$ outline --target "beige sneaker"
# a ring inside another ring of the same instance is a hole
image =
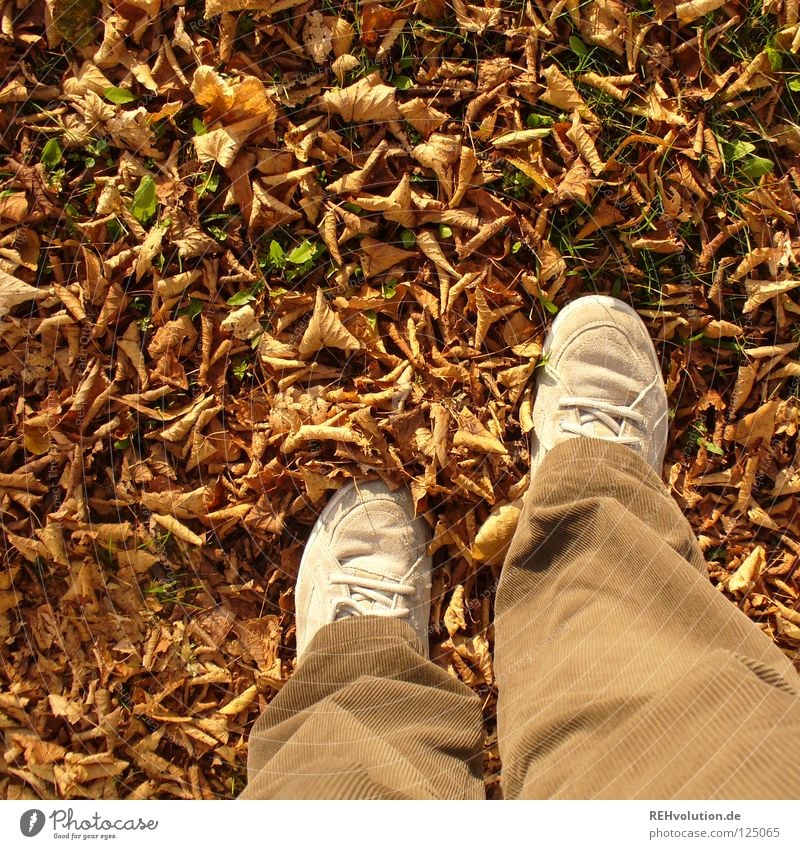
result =
[[[565,440],[583,436],[598,438],[626,446],[638,452],[660,476],[667,440],[668,404],[658,358],[646,327],[634,310],[624,302],[608,296],[593,295],[578,298],[559,312],[545,341],[542,366],[537,382],[533,416],[534,431],[531,448],[531,475],[548,451]]]
[[[311,533],[300,564],[296,589],[296,615],[297,653],[300,657],[317,631],[325,625],[349,616],[372,615],[404,619],[410,623],[422,641],[427,655],[431,583],[431,560],[425,551],[430,535],[423,520],[415,518],[411,495],[405,490],[391,491],[382,481],[350,483],[337,492],[323,510]]]

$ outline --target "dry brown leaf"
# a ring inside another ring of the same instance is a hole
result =
[[[344,18],[340,17],[334,18],[326,18],[326,24],[330,29],[332,36],[332,44],[335,56],[339,58],[349,53],[355,36],[355,31],[352,24]]]
[[[454,277],[459,277],[458,273],[449,262],[444,255],[436,238],[430,231],[423,229],[416,232],[416,242],[421,250],[435,265],[439,271]]]
[[[516,530],[522,507],[522,501],[517,501],[512,503],[495,506],[486,520],[482,525],[475,538],[472,548],[472,555],[478,561],[493,565],[501,563],[507,552],[512,538]]]
[[[519,308],[516,304],[508,305],[498,308],[491,309],[482,290],[477,288],[475,294],[477,317],[475,340],[474,344],[476,349],[481,347],[492,324],[510,313],[514,312]]]
[[[257,685],[253,684],[225,705],[219,709],[219,713],[224,716],[234,717],[251,706],[256,699],[258,694],[258,689]]]
[[[754,547],[748,555],[726,581],[728,591],[746,595],[751,591],[755,583],[766,567],[766,557],[764,547],[759,545]]]
[[[84,711],[81,705],[68,699],[61,695],[52,693],[48,697],[49,704],[54,716],[65,718],[67,721],[73,724],[79,721],[84,715]]]
[[[306,359],[312,354],[326,347],[335,348],[349,352],[357,351],[362,347],[358,339],[349,332],[338,316],[328,305],[321,288],[318,288],[312,317],[304,333],[299,346],[299,352],[302,359]]]
[[[569,113],[576,111],[584,118],[596,123],[596,118],[592,112],[586,105],[584,100],[568,77],[555,65],[549,65],[541,71],[547,86],[545,92],[541,95],[543,101],[561,110]]]
[[[446,630],[451,637],[455,635],[458,631],[467,629],[467,624],[465,619],[464,602],[464,597],[465,593],[463,584],[459,584],[455,588],[451,597],[444,615],[444,622]]]
[[[550,127],[537,129],[516,130],[505,133],[492,139],[492,143],[494,147],[499,148],[514,147],[520,145],[527,145],[534,141],[548,137],[552,131]]]
[[[387,270],[403,263],[407,260],[416,256],[415,252],[403,250],[387,243],[381,242],[370,237],[364,237],[361,242],[361,248],[365,254],[362,264],[365,278],[369,279]]]
[[[730,408],[732,413],[737,412],[746,402],[752,390],[758,371],[758,363],[749,363],[739,367],[734,387],[732,399]]]
[[[760,445],[768,445],[772,439],[775,429],[776,414],[780,405],[780,399],[775,399],[767,402],[753,412],[747,415],[734,425],[726,427],[725,435],[726,439],[733,440],[747,447],[756,447]]]
[[[589,171],[582,160],[576,159],[555,188],[554,198],[558,204],[566,200],[577,200],[588,206],[591,200],[595,181],[591,179]],[[592,221],[596,220],[593,215]]]
[[[484,6],[478,6],[466,3],[461,0],[453,0],[453,7],[459,27],[466,32],[482,33],[488,28],[496,27],[500,21],[501,9]]]
[[[239,123],[212,130],[202,135],[195,136],[193,140],[198,159],[202,162],[215,162],[224,168],[230,167],[236,158],[242,146],[252,132],[261,127],[261,119],[246,119]]]
[[[601,175],[605,169],[606,165],[599,156],[593,140],[582,124],[578,112],[573,112],[572,124],[567,132],[567,137],[571,139],[576,146],[580,154],[590,167],[595,176]]]
[[[327,92],[322,97],[323,106],[330,112],[339,115],[345,122],[370,123],[399,120],[401,116],[396,103],[396,91],[393,87],[383,84],[377,71],[348,87]]]
[[[404,103],[398,104],[399,111],[405,120],[426,139],[442,125],[449,117],[421,98],[414,98]]]
[[[796,280],[770,281],[747,279],[745,283],[748,297],[742,309],[745,314],[753,312],[760,306],[771,299],[800,287],[800,279]]]
[[[317,10],[312,10],[306,14],[306,22],[302,34],[303,43],[307,53],[318,65],[322,65],[333,47],[332,34],[321,12]]]
[[[206,123],[220,121],[226,126],[244,124],[249,121],[271,135],[277,114],[277,110],[262,81],[256,77],[247,75],[229,80],[209,66],[201,65],[195,70],[190,88],[197,102],[205,108]]]
[[[360,195],[355,201],[362,209],[381,212],[386,220],[398,223],[407,228],[414,227],[415,216],[411,196],[409,176],[405,173],[391,194],[387,197]]]
[[[26,218],[29,211],[29,205],[26,196],[23,192],[12,192],[0,198],[0,221],[9,221],[13,223],[22,223]]]
[[[46,292],[28,284],[0,268],[0,317],[4,316],[16,305],[45,296]]]
[[[589,42],[600,46],[621,57],[625,52],[625,37],[627,33],[628,15],[624,6],[617,0],[603,0],[603,2],[592,2],[582,9],[578,28],[580,32]]]
[[[743,328],[738,325],[728,321],[714,319],[707,324],[704,329],[704,335],[712,339],[735,337],[743,336],[744,332]]]
[[[153,513],[151,516],[152,521],[160,525],[171,533],[175,538],[197,546],[201,546],[205,544],[205,534],[199,535],[194,532],[172,516]]]
[[[476,434],[459,428],[453,438],[453,445],[456,447],[464,447],[479,452],[484,452],[488,454],[497,454],[503,456],[508,456],[508,452],[505,446],[498,439],[486,434]]]
[[[455,188],[455,165],[460,160],[461,152],[460,140],[455,136],[433,133],[427,141],[414,147],[413,152],[413,157],[425,167],[431,169],[435,174],[446,198],[452,198]]]
[[[514,219],[514,216],[502,216],[494,220],[488,221],[483,224],[478,232],[467,242],[456,249],[461,260],[465,259],[473,254],[480,249],[483,245],[497,234],[505,230],[511,223]]]
[[[346,53],[337,57],[333,62],[331,67],[336,77],[340,87],[344,87],[345,75],[360,65],[360,62],[356,57]]]
[[[293,452],[306,443],[313,441],[332,441],[350,444],[361,444],[362,438],[355,432],[349,428],[345,427],[322,425],[304,425],[287,438],[283,445],[283,451],[288,454]]]

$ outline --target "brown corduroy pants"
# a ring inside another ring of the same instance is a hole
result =
[[[499,689],[498,732],[506,798],[796,798],[800,792],[800,679],[789,661],[751,621],[709,583],[704,561],[687,522],[659,479],[633,451],[607,442],[580,438],[566,442],[550,452],[535,477],[503,569],[496,600],[496,675]],[[254,725],[249,744],[249,783],[242,798],[479,798],[483,797],[481,702],[468,688],[422,656],[418,639],[406,622],[375,617],[348,618],[321,629],[292,678]]]

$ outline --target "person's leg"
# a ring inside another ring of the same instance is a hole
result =
[[[483,798],[480,700],[465,686],[423,656],[421,643],[407,623],[376,617],[352,618],[326,626],[313,640],[292,678],[259,718],[250,736],[248,763],[249,783],[241,798]]]
[[[585,430],[533,454],[537,464],[518,528],[504,564],[496,605],[496,672],[499,690],[499,736],[505,796],[535,798],[796,798],[800,787],[800,703],[797,676],[789,661],[751,621],[708,583],[706,567],[690,527],[656,473],[663,450],[649,451],[602,438],[588,438]],[[602,351],[599,339],[590,347]]]
[[[481,700],[468,688],[428,660],[427,628],[430,605],[430,561],[424,553],[426,537],[422,523],[414,520],[409,498],[403,493],[391,493],[380,483],[343,488],[326,508],[312,533],[301,565],[296,596],[299,663],[294,675],[257,721],[250,735],[248,761],[249,784],[240,798],[483,798]]]

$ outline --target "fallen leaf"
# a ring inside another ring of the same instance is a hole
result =
[[[243,711],[250,707],[256,699],[258,694],[258,687],[254,684],[249,687],[225,705],[220,708],[218,712],[222,715],[231,717],[236,716]]]
[[[774,435],[776,414],[780,403],[779,399],[767,402],[753,412],[747,415],[734,425],[730,425],[726,428],[725,435],[726,439],[731,439],[747,447],[769,444]]]
[[[517,527],[522,507],[521,500],[512,503],[495,506],[486,520],[481,526],[475,538],[472,548],[472,555],[478,561],[494,565],[502,562],[507,552]]]
[[[395,89],[382,83],[379,73],[375,72],[348,87],[327,92],[322,97],[323,106],[330,112],[339,115],[345,122],[377,122],[397,120],[401,118],[395,99]]]
[[[738,567],[735,572],[730,575],[726,582],[727,589],[731,592],[747,595],[752,589],[755,583],[766,567],[766,560],[765,551],[762,546],[756,545]]]
[[[46,293],[42,290],[30,285],[8,273],[0,268],[0,317],[6,315],[13,307],[25,302],[43,297]]]
[[[464,586],[460,584],[455,587],[444,615],[444,622],[446,630],[451,637],[455,635],[459,630],[466,630],[467,626],[465,618],[464,605]]]
[[[326,347],[339,349],[349,352],[358,351],[361,347],[359,340],[348,331],[338,316],[328,305],[321,288],[317,290],[313,314],[300,342],[299,351],[301,358],[306,359],[312,354]]]

